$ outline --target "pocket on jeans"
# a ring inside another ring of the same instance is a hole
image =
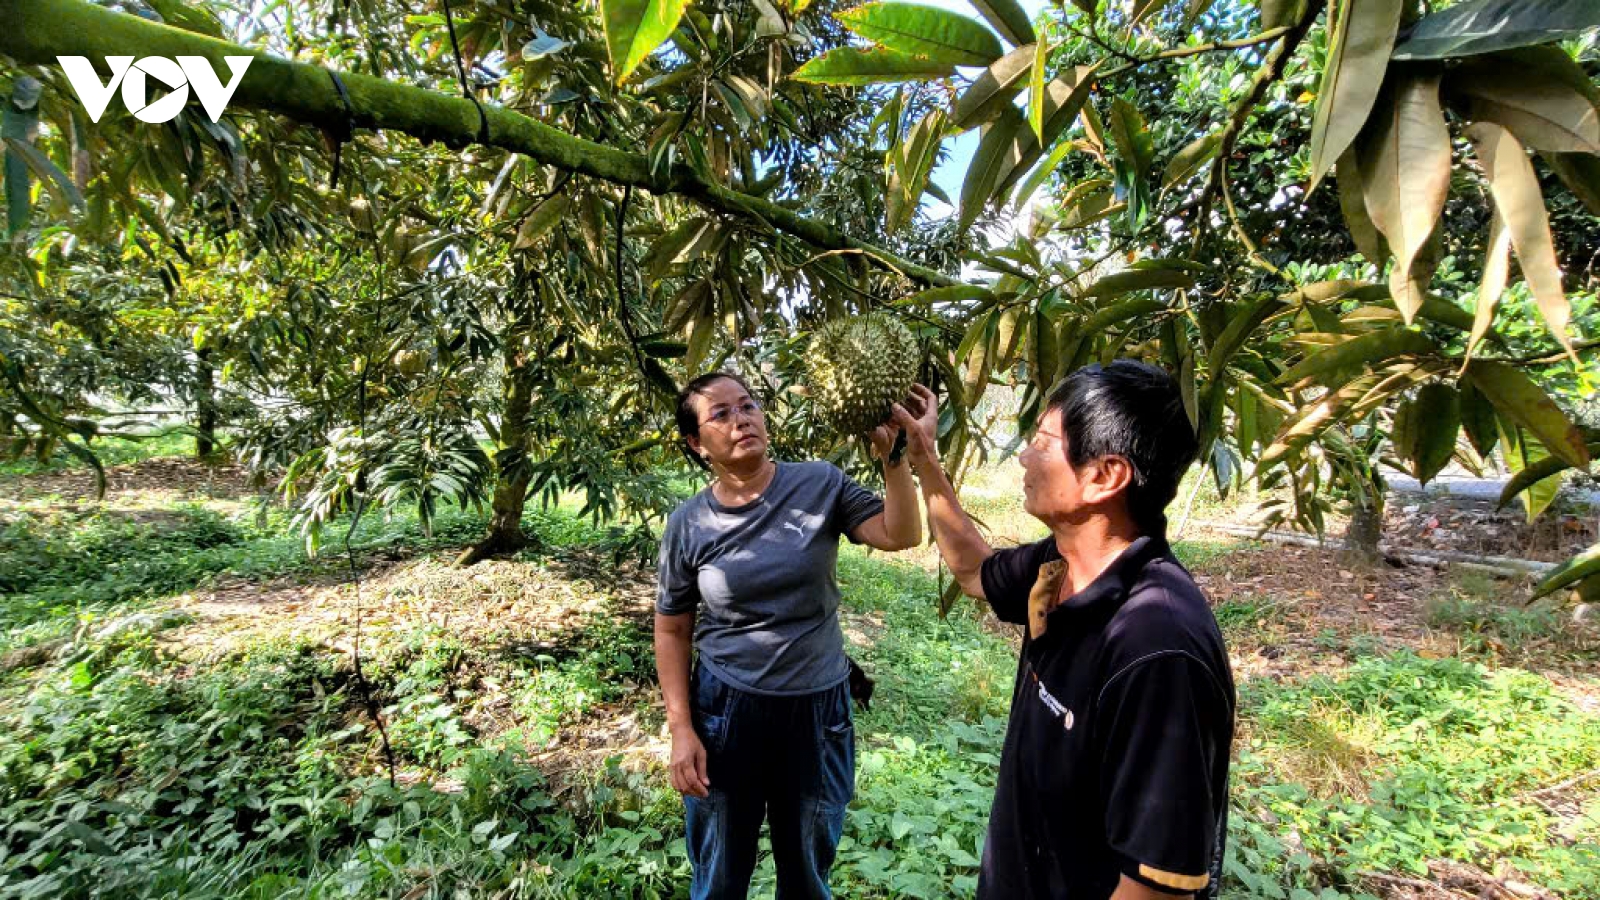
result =
[[[821,780],[819,800],[823,809],[840,811],[849,804],[854,795],[855,766],[854,762],[854,730],[846,697],[843,716],[831,722],[826,722],[821,726],[818,744]]]

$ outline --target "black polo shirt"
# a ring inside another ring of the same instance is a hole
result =
[[[1229,756],[1234,724],[1235,689],[1220,630],[1201,592],[1161,537],[1138,539],[1084,590],[1049,608],[1066,569],[1053,538],[992,554],[980,571],[985,595],[1001,621],[1027,626],[979,880],[979,899],[1046,898],[1105,900],[1123,875],[1167,893],[1217,895],[1225,834]]]

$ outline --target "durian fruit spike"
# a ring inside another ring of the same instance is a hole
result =
[[[906,397],[914,381],[919,360],[918,346],[913,335],[899,320],[880,312],[827,323],[815,333],[805,357],[808,384],[818,418],[826,427],[845,435],[862,435],[889,420],[892,405]]]

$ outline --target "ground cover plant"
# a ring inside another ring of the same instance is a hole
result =
[[[33,657],[10,655],[0,694],[0,817],[7,825],[0,863],[0,896],[383,896],[678,897],[687,889],[680,806],[660,770],[666,749],[651,660],[649,569],[623,550],[617,534],[559,507],[530,517],[532,545],[513,558],[457,569],[448,539],[468,540],[482,524],[472,514],[444,516],[429,540],[413,519],[375,520],[358,530],[359,592],[342,557],[311,559],[285,516],[256,523],[247,494],[175,504],[131,539],[147,557],[209,560],[175,581],[158,565],[137,591],[105,592],[85,558],[100,559],[121,502],[152,502],[133,489],[94,515],[71,516],[16,541],[38,560],[25,587],[35,610],[77,578],[93,600],[7,618],[7,647],[36,645],[40,620],[63,625],[72,642]],[[1264,898],[1426,896],[1502,882],[1560,897],[1593,897],[1600,864],[1600,805],[1592,775],[1600,766],[1600,662],[1563,615],[1521,605],[1517,586],[1476,576],[1426,575],[1427,599],[1400,585],[1374,599],[1408,630],[1373,634],[1338,604],[1360,604],[1368,586],[1311,614],[1304,571],[1349,565],[1332,551],[1278,549],[1201,532],[1179,544],[1179,555],[1209,584],[1240,675],[1240,710],[1227,864],[1229,895]],[[1016,638],[968,603],[938,618],[939,575],[926,558],[891,558],[849,550],[840,566],[851,650],[879,683],[872,710],[858,714],[859,777],[835,880],[840,896],[933,898],[972,890],[1014,676]],[[986,469],[972,492],[977,513],[1025,540],[1038,533],[1016,506],[1014,474]],[[277,541],[282,550],[215,561],[217,550]],[[395,782],[366,698],[379,709],[395,764]],[[356,682],[350,652],[360,612],[363,685]],[[763,860],[756,888],[771,891],[770,860]],[[39,500],[8,502],[9,516]]]

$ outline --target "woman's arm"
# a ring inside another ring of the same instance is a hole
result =
[[[916,482],[904,457],[892,465],[888,460],[898,429],[893,425],[883,425],[870,435],[876,457],[883,461],[885,488],[883,512],[867,520],[852,531],[852,538],[877,549],[891,552],[913,548],[922,542],[921,513],[918,507]]]
[[[902,459],[898,465],[886,467],[884,475],[885,483],[884,511],[862,523],[852,533],[852,537],[859,542],[880,550],[892,552],[916,547],[921,541],[921,519],[917,501],[917,487],[909,468]]]
[[[655,617],[654,639],[658,677],[663,692],[672,744],[669,774],[673,788],[682,793],[704,798],[708,794],[709,784],[705,750],[693,726],[689,688],[691,652],[695,615],[691,613],[670,616],[657,613]]]

